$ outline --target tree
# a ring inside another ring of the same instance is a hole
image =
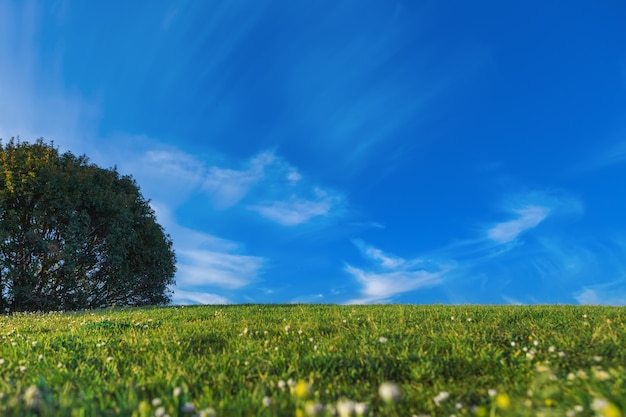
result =
[[[170,286],[174,284],[175,260],[171,239],[156,221],[155,215],[147,200],[143,198],[135,181],[129,176],[121,176],[116,169],[103,169],[89,162],[86,156],[77,157],[68,152],[62,154],[51,144],[44,143],[42,139],[33,144],[11,140],[6,145],[0,144],[0,311],[30,311],[69,310],[103,307],[113,305],[158,305],[170,302]]]

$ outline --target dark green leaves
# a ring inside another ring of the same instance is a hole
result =
[[[155,215],[132,178],[120,175],[116,170],[102,169],[90,163],[85,156],[77,157],[70,153],[60,154],[56,148],[39,140],[33,144],[11,141],[0,148],[0,308],[8,311],[49,310],[68,310],[119,305],[143,305],[164,304],[169,301],[168,287],[174,283],[175,259],[170,238],[156,222]]]

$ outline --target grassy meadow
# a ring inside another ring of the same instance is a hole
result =
[[[74,313],[20,314],[0,317],[0,416],[17,416],[449,416],[626,416],[626,308],[579,306],[425,306],[391,305],[357,306],[299,305],[237,305],[94,310]]]

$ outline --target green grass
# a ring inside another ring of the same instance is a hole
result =
[[[195,416],[280,416],[333,415],[352,401],[367,409],[366,416],[623,416],[626,409],[626,308],[561,306],[500,307],[379,305],[375,306],[271,305],[242,305],[99,310],[75,313],[21,314],[0,317],[0,415],[7,416]],[[400,390],[400,398],[386,403],[379,395],[380,384],[393,381]]]

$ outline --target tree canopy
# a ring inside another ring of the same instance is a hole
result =
[[[112,305],[158,305],[170,302],[170,286],[174,284],[175,260],[171,239],[156,221],[155,214],[132,177],[119,174],[116,169],[103,169],[89,162],[86,156],[75,156],[69,152],[60,154],[53,144],[44,143],[41,139],[32,144],[11,139],[6,145],[0,143],[0,311],[30,311],[69,310],[104,307]]]

